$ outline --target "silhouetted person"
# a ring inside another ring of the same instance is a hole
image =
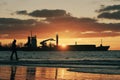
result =
[[[16,40],[13,40],[12,45],[12,53],[10,57],[10,60],[13,60],[13,56],[15,53],[16,60],[18,60],[18,58],[16,48]]]

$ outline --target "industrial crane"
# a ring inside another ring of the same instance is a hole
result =
[[[50,41],[56,41],[52,38],[47,39],[40,42],[40,44],[41,44],[43,48],[47,47],[47,43],[45,42]]]

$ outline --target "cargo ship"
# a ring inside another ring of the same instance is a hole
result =
[[[39,47],[37,47],[37,41],[36,36],[34,36],[28,37],[28,40],[26,44],[25,43],[25,47],[23,47],[19,50],[28,51],[107,51],[108,50],[110,46],[103,46],[102,43],[102,39],[101,42],[100,46],[92,45],[76,45],[78,44],[70,45],[66,45],[65,48],[61,48],[63,47],[59,45],[59,37],[57,33],[56,37],[56,40],[52,38],[46,39],[40,42],[41,46]],[[47,45],[47,41],[56,41],[56,45],[49,44],[49,46]]]
[[[110,46],[103,46],[101,45],[96,47],[96,45],[68,45],[67,47],[69,48],[66,50],[75,51],[107,51],[108,50]]]

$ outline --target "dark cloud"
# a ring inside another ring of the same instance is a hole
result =
[[[36,10],[28,14],[31,16],[36,17],[55,17],[64,16],[68,16],[68,15],[65,10],[58,10],[60,9],[54,10],[50,10],[45,9],[41,10]]]
[[[66,16],[70,16],[70,13],[68,13],[64,10],[59,10],[61,9],[52,10],[44,9],[42,10],[36,10],[30,13],[26,13],[28,12],[26,10],[20,11],[16,11],[16,14],[29,15],[29,16],[38,17],[57,17]]]
[[[102,23],[98,23],[97,20],[89,18],[84,18],[68,17],[61,17],[59,18],[53,18],[49,19],[49,22],[51,22],[51,25],[56,27],[60,30],[62,31],[65,30],[71,31],[73,32],[69,34],[71,34],[75,32],[75,35],[74,33],[73,37],[77,36],[75,37],[107,37],[116,36],[120,36],[120,34],[115,32],[120,32],[120,26],[119,28],[120,24],[118,23],[111,24],[113,23],[108,24]],[[86,31],[91,31],[95,33],[91,33],[79,34],[81,33],[88,32]],[[111,31],[111,33],[107,33],[107,31]],[[101,33],[104,31],[106,31],[106,33]]]
[[[105,6],[107,7],[101,6],[103,7],[99,10],[97,11],[100,12],[104,12],[109,11],[120,10],[120,5],[114,5],[110,6]]]
[[[78,19],[82,22],[96,22],[97,20],[96,19],[88,18],[80,18]]]
[[[42,37],[42,38],[46,37],[46,38],[51,36],[49,35],[55,34],[57,32],[61,34],[62,35],[68,35],[64,37],[66,37],[70,36],[71,37],[107,37],[116,36],[120,36],[120,34],[115,32],[120,32],[120,26],[119,28],[120,24],[119,23],[113,24],[97,23],[97,20],[89,18],[84,18],[68,17],[61,17],[57,18],[51,18],[50,20],[50,18],[45,21],[50,22],[48,23],[38,22],[34,20],[22,20],[10,18],[0,18],[0,34],[4,34],[5,36],[8,35],[12,37],[13,35],[17,37],[21,37],[22,35],[22,38],[25,38],[29,35],[28,34],[31,30],[37,34],[37,35],[41,35],[38,37]],[[67,34],[65,30],[67,30],[68,34]],[[111,33],[108,32],[111,31]],[[26,33],[27,35],[25,35]],[[85,34],[82,34],[83,33]]]
[[[98,18],[103,18],[110,19],[114,19],[119,20],[120,18],[120,5],[113,5],[111,6],[103,7],[97,11],[97,12],[101,13],[98,15]]]
[[[120,23],[112,23],[108,24],[102,23],[98,23],[96,19],[88,18],[79,18],[67,15],[66,11],[62,14],[58,15],[54,14],[47,16],[48,14],[41,15],[38,17],[48,17],[43,21],[38,21],[33,19],[23,20],[11,18],[0,18],[0,36],[1,34],[5,37],[10,37],[10,38],[14,36],[15,37],[20,37],[25,38],[29,35],[31,30],[40,38],[47,38],[52,36],[55,35],[56,32],[61,35],[67,37],[99,37],[105,37],[120,36]],[[21,14],[27,13],[27,11],[20,11],[20,15]],[[53,10],[54,13],[57,10]]]
[[[119,20],[120,18],[120,11],[115,11],[117,12],[111,12],[113,13],[108,12],[104,12],[98,15],[98,18],[102,18],[113,19]]]
[[[22,10],[20,11],[16,11],[16,14],[23,15],[28,15],[27,11],[26,10]]]
[[[47,21],[54,23],[67,23],[65,22],[70,23],[77,23],[75,24],[82,23],[93,23],[97,21],[97,20],[89,18],[80,18],[69,16],[67,17],[61,17],[51,18],[47,18]]]
[[[18,34],[23,34],[28,31],[32,30],[33,28],[37,23],[38,22],[32,19],[24,20],[23,20],[11,18],[0,18],[0,34],[5,35],[3,34],[8,34],[9,36],[9,33],[11,37],[12,36]],[[19,37],[18,35],[17,37]]]
[[[28,24],[26,25],[30,24],[30,25],[34,23],[35,21],[36,23],[36,21],[32,19],[24,20],[17,19],[13,18],[0,18],[0,24]]]

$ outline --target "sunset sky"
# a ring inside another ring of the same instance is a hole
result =
[[[103,45],[109,45],[111,46],[110,50],[120,50],[120,45],[119,47],[120,41],[120,0],[0,0],[0,42],[5,43],[10,43],[14,38],[18,40],[18,44],[20,42],[26,42],[23,40],[26,40],[28,35],[30,35],[30,31],[32,31],[34,35],[36,35],[38,39],[38,45],[41,40],[49,38],[55,38],[55,34],[59,34],[60,38],[60,44],[74,44],[77,40],[78,44],[95,44],[98,46],[100,43],[101,38],[103,41]]]

